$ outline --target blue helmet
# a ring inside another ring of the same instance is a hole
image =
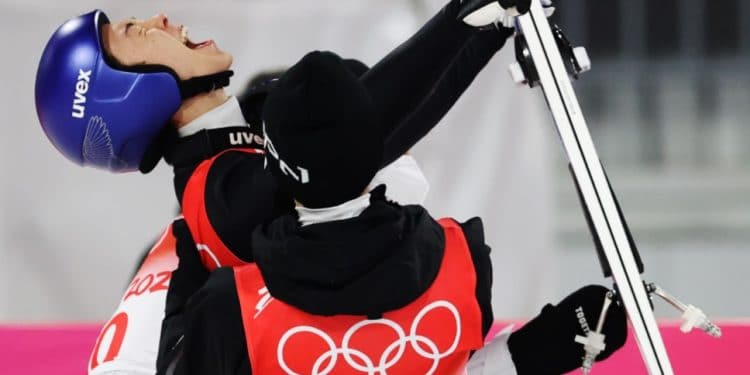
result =
[[[103,48],[101,30],[110,21],[102,11],[96,10],[67,21],[55,31],[43,51],[36,76],[35,99],[37,114],[46,135],[58,150],[70,160],[80,165],[93,166],[115,172],[126,172],[138,169],[145,155],[185,98],[228,85],[229,72],[182,81],[168,66],[149,66],[121,67]]]

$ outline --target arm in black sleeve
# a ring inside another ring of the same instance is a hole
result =
[[[361,77],[361,81],[368,89],[381,116],[380,120],[384,127],[384,134],[388,134],[412,112],[429,92],[461,49],[476,32],[473,28],[456,19],[460,5],[459,0],[453,0],[430,20],[413,36],[385,57]]]
[[[386,138],[384,154],[384,165],[390,164],[410,149],[430,131],[444,116],[448,112],[491,59],[503,46],[508,38],[513,33],[512,29],[500,28],[477,33],[461,50],[435,85],[429,94]]]
[[[252,375],[244,331],[239,300],[234,279],[234,271],[230,268],[220,268],[213,272],[204,286],[190,299],[185,312],[186,329],[181,344],[181,354],[173,374],[179,375]]]
[[[250,234],[255,227],[283,213],[293,210],[293,199],[282,193],[275,178],[264,169],[264,157],[260,155],[249,155],[238,151],[226,153],[217,158],[208,173],[205,198],[206,212],[212,225],[221,239],[236,256],[246,262],[253,262],[250,244]]]
[[[189,298],[198,291],[208,278],[209,274],[202,264],[192,237],[186,223],[182,218],[173,222],[172,231],[176,241],[176,253],[179,260],[177,269],[172,272],[166,299],[165,316],[162,325],[157,360],[157,374],[164,374],[170,363],[174,360],[176,352],[175,347],[184,331],[184,309]]]
[[[485,243],[483,225],[481,219],[477,217],[460,224],[469,247],[477,276],[476,287],[476,297],[479,304],[482,315],[482,330],[483,336],[486,336],[492,326],[494,319],[491,302],[492,272],[492,266],[490,256],[491,248]]]
[[[293,201],[291,197],[280,190],[276,181],[264,168],[264,159],[262,155],[250,154],[239,151],[229,151],[217,157],[208,171],[203,202],[210,224],[227,247],[242,261],[253,262],[249,234],[258,225],[279,215],[293,210]],[[181,203],[186,185],[195,168],[175,171],[175,189]]]

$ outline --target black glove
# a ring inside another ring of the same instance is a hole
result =
[[[585,353],[583,345],[575,342],[576,335],[586,336],[584,329],[596,330],[608,289],[602,286],[592,285],[580,289],[567,297],[557,305],[546,305],[539,315],[509,337],[508,344],[518,375],[558,375],[567,373],[582,366]],[[597,362],[606,359],[625,344],[627,333],[627,322],[624,309],[617,303],[612,303],[609,308],[601,334],[605,335],[605,350],[596,357]]]
[[[473,24],[469,22],[472,26],[481,27],[490,25],[494,23],[502,22],[501,16],[505,15],[504,10],[510,9],[515,7],[520,14],[524,14],[528,12],[531,4],[531,0],[461,0],[461,7],[459,11],[457,19],[467,22],[466,18],[483,14],[480,18],[489,21],[482,24]],[[498,9],[492,7],[493,3],[498,4],[503,10]]]

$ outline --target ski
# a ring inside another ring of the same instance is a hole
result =
[[[516,38],[516,48],[518,63],[511,67],[511,72],[517,81],[524,80],[533,87],[538,83],[541,87],[555,122],[559,137],[569,160],[572,173],[600,255],[600,260],[606,276],[613,278],[617,291],[617,295],[627,312],[645,364],[650,375],[670,375],[674,373],[652,309],[649,293],[641,277],[643,266],[633,242],[593,143],[587,125],[571,83],[568,70],[572,70],[573,75],[587,69],[588,61],[585,50],[568,48],[560,30],[550,25],[540,0],[532,0],[531,10],[526,14],[517,18],[518,34]]]

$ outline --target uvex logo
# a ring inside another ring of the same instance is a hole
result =
[[[254,143],[259,145],[263,145],[263,138],[250,132],[235,132],[229,134],[230,145],[237,145],[252,144]]]
[[[298,182],[302,184],[310,183],[309,171],[307,169],[297,166],[293,168],[288,165],[284,160],[280,159],[279,155],[268,135],[264,124],[263,128],[264,136],[264,147],[271,155],[274,159],[278,160],[280,170],[286,175],[291,177]]]
[[[90,70],[86,71],[79,69],[77,81],[75,86],[75,90],[73,103],[72,108],[72,117],[79,118],[83,118],[85,114],[85,104],[87,100],[86,96],[85,96],[89,89],[90,78],[92,71]]]

